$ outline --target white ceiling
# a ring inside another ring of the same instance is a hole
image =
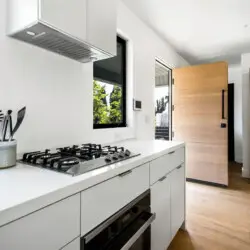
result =
[[[205,62],[209,62],[221,60],[226,60],[230,63],[240,63],[240,54],[250,52],[250,0],[123,0],[126,5],[138,16],[152,28],[169,43],[187,60],[192,64]]]

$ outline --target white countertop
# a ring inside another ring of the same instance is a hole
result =
[[[1,226],[26,215],[58,201],[88,188],[118,175],[123,172],[136,167],[150,161],[179,148],[184,146],[184,143],[180,142],[156,141],[146,141],[130,140],[115,144],[128,148],[131,152],[140,153],[142,154],[140,156],[99,169],[74,177],[67,175],[36,167],[20,164],[13,168],[0,171],[0,226]]]

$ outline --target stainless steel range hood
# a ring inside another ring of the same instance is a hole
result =
[[[55,29],[50,27],[47,25],[41,23],[37,23],[30,27],[28,27],[16,33],[9,35],[17,39],[37,46],[51,51],[70,58],[82,62],[88,62],[97,60],[101,60],[113,56],[90,45],[85,42],[81,41]]]
[[[94,1],[92,0],[72,0],[68,1],[54,0],[8,0],[8,9],[7,34],[12,37],[67,57],[82,62],[86,62],[100,60],[114,56],[115,53],[102,49],[100,43],[96,47],[94,39],[91,40],[92,37],[98,37],[98,33],[93,35],[94,32],[98,32],[98,28],[95,30],[89,30],[89,27],[96,27],[96,25],[88,25],[88,17],[93,14],[88,7],[87,1]],[[98,25],[103,25],[103,23],[99,23]],[[89,34],[91,31],[91,37]]]

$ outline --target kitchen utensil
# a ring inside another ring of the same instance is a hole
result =
[[[0,109],[0,125],[3,121],[4,117],[4,115]]]
[[[2,133],[1,137],[2,141],[5,141],[6,134],[7,130],[8,122],[8,116],[7,113],[4,117],[2,128]]]
[[[2,139],[2,131],[3,127],[4,113],[3,115],[2,110],[0,110],[0,142]]]
[[[3,169],[12,167],[16,165],[16,152],[17,144],[16,140],[11,141],[5,142],[0,142],[0,169]]]
[[[9,139],[9,141],[11,141],[14,135],[17,131],[22,123],[25,116],[26,111],[26,107],[22,108],[22,109],[18,111],[17,120],[16,124],[13,130]]]
[[[8,138],[10,139],[12,132],[12,117],[11,119],[12,110],[8,110],[6,116],[4,117],[6,117],[3,129],[3,136],[2,141],[6,141],[7,140],[6,136],[8,131],[8,126],[9,128],[9,134]]]
[[[1,109],[0,112],[0,121],[2,121],[4,117],[4,115]]]
[[[0,141],[2,141],[2,133],[3,129],[4,115],[1,109],[0,111]]]
[[[13,130],[12,119],[12,110],[8,110],[9,120],[9,141],[10,139],[10,138],[12,134]]]

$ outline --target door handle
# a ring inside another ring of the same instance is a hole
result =
[[[223,88],[222,93],[222,120],[226,119],[225,116],[225,91]]]
[[[223,89],[222,92],[222,118],[221,116],[222,120],[225,120],[226,119],[225,114],[225,94],[226,90]],[[224,122],[221,122],[221,128],[226,128],[227,126],[228,125]]]

